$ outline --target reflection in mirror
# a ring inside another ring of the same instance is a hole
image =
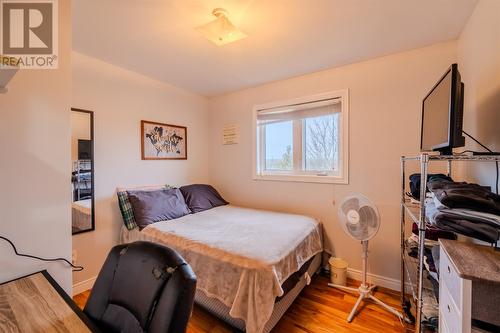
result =
[[[71,150],[72,168],[71,172],[72,192],[72,233],[75,234],[94,230],[94,170],[93,151],[93,112],[85,110],[71,108]]]

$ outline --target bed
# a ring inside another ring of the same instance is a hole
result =
[[[120,240],[125,243],[140,240],[152,241],[171,247],[180,253],[192,267],[198,278],[196,298],[196,303],[200,305],[237,329],[253,333],[267,332],[271,330],[321,265],[322,233],[321,224],[314,219],[306,216],[265,211],[225,205],[175,219],[151,224],[140,231],[136,228],[132,230],[123,227]]]
[[[72,202],[72,229],[73,233],[76,232],[89,229],[92,223],[91,220],[91,199],[83,199],[85,200],[80,200]]]

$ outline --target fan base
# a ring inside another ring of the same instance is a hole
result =
[[[351,322],[355,314],[357,309],[363,300],[367,298],[371,299],[373,301],[398,317],[403,321],[403,315],[398,311],[392,307],[379,300],[379,299],[372,295],[372,291],[378,286],[375,285],[369,286],[365,284],[361,284],[359,288],[355,288],[339,285],[328,283],[328,286],[343,290],[344,291],[359,293],[359,296],[356,302],[347,319],[348,322]]]

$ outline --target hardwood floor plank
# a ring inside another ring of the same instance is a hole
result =
[[[90,289],[79,294],[74,296],[73,299],[79,308],[83,310],[84,307],[90,294]]]
[[[337,289],[328,287],[328,278],[320,275],[314,277],[312,283],[304,289],[273,330],[272,333],[379,333],[398,333],[405,332],[413,327],[404,328],[397,317],[370,301],[364,303],[351,323],[347,323],[346,319],[357,299],[357,295],[346,293]],[[200,307],[195,305],[192,317],[188,326],[187,333],[229,333],[233,332],[232,328]],[[382,288],[378,288],[373,295],[400,311],[400,297],[398,292]],[[83,308],[90,293],[89,290],[73,297],[79,307]],[[348,286],[359,287],[359,281],[348,280]]]

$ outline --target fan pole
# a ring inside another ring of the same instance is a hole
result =
[[[367,275],[368,249],[368,241],[362,241],[362,261],[363,269],[362,282],[361,287],[365,288],[369,287],[367,285]]]

